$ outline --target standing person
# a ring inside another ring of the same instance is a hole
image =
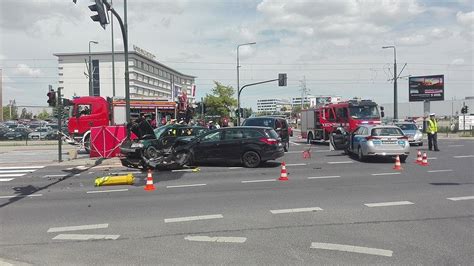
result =
[[[438,126],[437,122],[435,118],[435,113],[431,113],[428,122],[428,126],[427,130],[428,136],[428,142],[429,150],[433,150],[431,149],[434,148],[434,151],[439,151],[437,142],[437,138]]]

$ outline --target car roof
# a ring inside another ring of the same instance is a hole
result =
[[[392,125],[359,125],[362,126],[366,127],[370,129],[379,128],[399,128],[398,126]]]

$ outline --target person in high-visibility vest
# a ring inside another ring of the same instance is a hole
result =
[[[437,142],[437,138],[438,126],[437,122],[435,118],[435,113],[431,113],[428,122],[427,132],[428,136],[428,142],[429,150],[433,150],[431,149],[434,148],[434,151],[439,151]]]

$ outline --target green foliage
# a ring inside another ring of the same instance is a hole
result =
[[[44,120],[49,118],[50,116],[50,115],[45,108],[44,110],[43,108],[43,111],[37,115],[37,119]]]
[[[207,94],[205,98],[204,97],[204,102],[206,106],[206,115],[217,115],[221,117],[230,117],[230,113],[237,105],[237,100],[234,96],[235,90],[230,86],[225,86],[218,82],[214,80],[215,86],[212,90],[212,94]]]
[[[8,106],[4,106],[3,109],[3,115],[4,121],[9,120],[13,120],[18,119],[18,108],[14,105],[10,106],[12,107]],[[11,117],[10,114],[10,110],[11,112]]]
[[[244,119],[250,117],[253,113],[253,112],[252,108],[243,108],[243,116],[242,116]]]

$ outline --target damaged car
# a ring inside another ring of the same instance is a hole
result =
[[[176,161],[174,150],[179,143],[177,140],[184,139],[192,139],[208,131],[205,127],[182,125],[177,124],[162,126],[154,130],[146,120],[139,123],[132,123],[127,126],[128,130],[136,136],[135,139],[128,137],[122,142],[120,149],[122,154],[121,161],[123,166],[134,168],[151,169],[172,169],[182,167],[182,163]]]

